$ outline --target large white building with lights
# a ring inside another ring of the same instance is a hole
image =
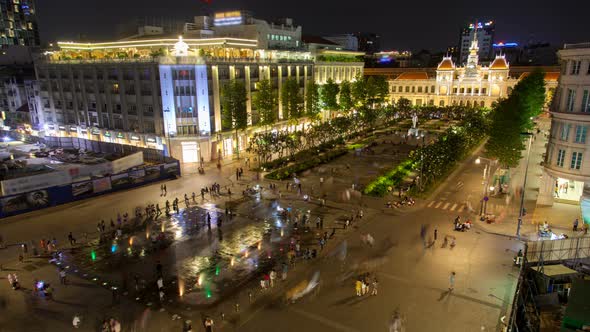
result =
[[[513,88],[526,73],[521,74],[517,77],[511,77],[509,64],[503,55],[497,55],[489,66],[484,66],[479,63],[479,49],[477,36],[475,36],[471,45],[467,62],[463,65],[456,65],[450,57],[444,57],[437,67],[434,75],[429,74],[429,71],[424,69],[408,70],[389,80],[389,84],[391,100],[395,102],[402,98],[408,99],[415,106],[458,106],[491,107],[493,102],[506,97],[510,94]],[[550,91],[555,89],[559,73],[546,73],[546,88]]]
[[[307,85],[314,80],[320,84],[330,78],[338,82],[346,79],[351,81],[362,74],[364,63],[356,61],[337,62],[329,60],[335,51],[322,50],[312,53],[301,48],[294,50],[260,47],[260,40],[225,36],[216,31],[208,38],[193,38],[195,30],[201,36],[206,35],[202,26],[186,33],[184,38],[157,35],[157,29],[142,29],[153,32],[122,41],[98,43],[59,42],[57,49],[36,60],[35,66],[39,89],[38,95],[40,134],[54,142],[72,142],[72,146],[93,149],[102,143],[162,150],[166,154],[185,162],[207,161],[230,156],[234,153],[235,139],[233,133],[222,126],[221,90],[224,84],[233,79],[242,81],[246,87],[248,121],[252,126],[238,138],[239,149],[246,149],[251,131],[257,130],[258,114],[252,103],[259,80],[268,79],[278,92],[288,77],[296,78],[303,95]],[[225,28],[243,23],[233,11],[228,14],[214,16],[214,24],[221,24]],[[283,116],[281,94],[277,92],[278,98],[277,113],[279,121],[277,127],[286,126]],[[357,53],[336,52],[340,60],[344,57],[356,58]]]
[[[559,84],[551,110],[551,125],[550,136],[545,157],[544,170],[539,196],[537,203],[541,205],[552,205],[557,202],[581,204],[585,222],[590,223],[590,138],[588,134],[590,126],[590,42],[581,44],[567,44],[558,53],[562,68]]]

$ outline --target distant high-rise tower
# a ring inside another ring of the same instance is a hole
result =
[[[491,60],[494,58],[493,49],[495,30],[495,24],[492,20],[485,22],[480,22],[472,23],[462,28],[461,30],[459,42],[459,63],[465,63],[467,60],[470,53],[470,48],[472,45],[475,38],[477,38],[479,47],[478,54],[480,60]]]
[[[27,46],[38,46],[40,42],[37,23],[35,4],[33,0],[0,0],[0,46],[5,47],[14,45]]]

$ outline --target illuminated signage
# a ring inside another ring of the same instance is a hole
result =
[[[98,135],[100,134],[100,130],[96,129],[94,129],[90,132],[94,135]]]
[[[233,25],[237,25],[242,24],[243,20],[242,13],[239,11],[230,11],[232,12],[227,12],[215,13],[214,18],[214,25],[216,26]]]
[[[494,43],[493,46],[494,47],[503,47],[505,48],[518,47],[518,43],[512,42],[507,43],[501,42],[497,43],[498,44]]]
[[[140,140],[140,137],[136,135],[131,135],[131,140],[136,140],[136,141]]]
[[[65,130],[65,126],[59,126],[59,130],[65,131],[63,130]]]
[[[117,136],[117,138],[124,138],[124,134],[120,133],[118,133]]]
[[[105,137],[111,137],[110,131],[109,133],[108,131],[103,134]]]
[[[75,127],[70,127],[70,131],[75,132],[77,131],[77,128]]]
[[[156,143],[156,139],[154,138],[147,138],[147,142],[154,143]]]

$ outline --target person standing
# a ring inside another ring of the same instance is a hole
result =
[[[271,288],[274,287],[275,282],[276,278],[276,273],[274,269],[273,268],[270,272],[270,286]]]
[[[573,231],[578,231],[578,229],[579,221],[577,217],[574,221],[573,226]]]
[[[438,231],[436,227],[434,230],[434,242],[436,242],[438,233]]]
[[[376,275],[373,279],[372,284],[372,288],[371,295],[373,296],[377,296],[378,282]]]
[[[355,285],[356,295],[360,297],[362,294],[361,295],[362,288],[362,284],[361,280],[357,278]]]
[[[449,291],[453,291],[454,289],[455,281],[455,277],[456,273],[453,271],[452,271],[449,277]]]
[[[64,269],[62,267],[59,272],[60,282],[62,285],[66,285],[66,273]]]
[[[164,191],[163,195],[166,196],[167,194],[167,188],[166,184],[163,184],[163,193]]]

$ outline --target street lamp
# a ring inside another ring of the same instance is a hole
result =
[[[521,199],[519,211],[519,216],[517,226],[516,236],[520,241],[520,231],[522,223],[522,219],[524,215],[524,198],[528,173],[528,167],[530,159],[530,153],[532,144],[533,134],[528,132],[524,132],[519,135],[530,137],[529,138],[529,142],[527,150],[527,158],[525,168],[525,173],[523,182],[523,186],[521,192]]]
[[[476,166],[477,165],[481,164],[482,160],[489,162],[485,166],[483,172],[483,177],[484,181],[482,193],[482,198],[480,208],[480,216],[485,215],[487,208],[487,199],[488,199],[487,195],[488,189],[492,192],[495,188],[493,186],[489,186],[489,175],[491,174],[491,170],[492,166],[496,161],[494,160],[482,157],[478,157],[475,161]]]

